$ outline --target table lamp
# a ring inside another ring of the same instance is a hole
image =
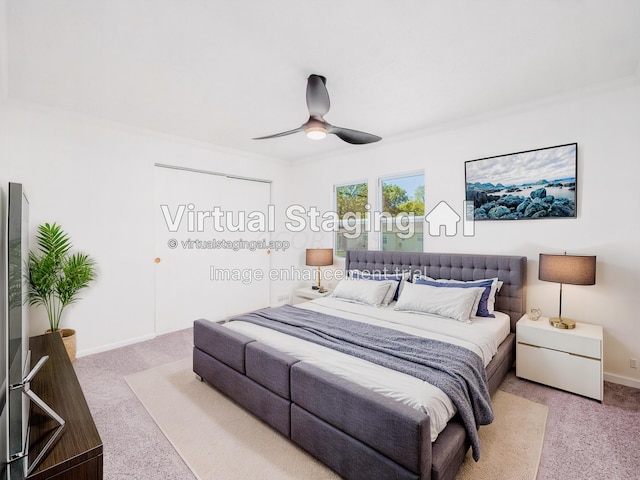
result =
[[[559,310],[559,315],[549,319],[550,324],[557,328],[570,329],[575,327],[575,321],[568,319],[562,317],[562,287],[563,283],[576,285],[594,285],[596,272],[596,256],[580,255],[567,255],[565,251],[565,255],[551,254],[539,254],[539,280],[557,283],[560,283]]]
[[[312,286],[312,289],[317,290],[321,290],[321,275],[320,266],[326,266],[333,265],[333,249],[329,248],[318,248],[314,249],[306,249],[306,266],[318,266],[318,278],[317,285]]]

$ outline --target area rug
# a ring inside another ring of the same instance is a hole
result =
[[[481,457],[478,463],[474,462],[469,451],[456,479],[491,480],[535,480],[541,455],[548,411],[548,407],[497,389],[492,399],[495,418],[492,424],[480,427],[479,432],[481,443]]]
[[[126,381],[162,431],[199,480],[242,480],[247,479],[318,480],[339,479],[336,474],[261,421],[205,383],[198,381],[191,369],[191,358],[178,361],[127,376]],[[499,390],[493,398],[496,420],[491,425],[482,427],[479,432],[482,446],[481,460],[476,463],[468,456],[457,478],[461,480],[535,479],[541,451],[547,414],[547,407]]]

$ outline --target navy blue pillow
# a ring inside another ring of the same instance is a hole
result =
[[[413,283],[437,287],[452,288],[465,288],[484,287],[484,291],[479,302],[476,316],[483,317],[495,318],[495,315],[489,312],[488,307],[488,301],[491,291],[493,280],[481,280],[461,283],[453,282],[440,282],[427,280],[418,276]]]
[[[404,277],[403,273],[397,274],[387,274],[379,273],[375,274],[358,271],[350,271],[351,278],[358,279],[365,279],[378,281],[391,280],[398,282],[393,299],[395,302],[398,298],[399,292],[399,288],[400,284]]]

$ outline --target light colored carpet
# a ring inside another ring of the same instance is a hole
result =
[[[479,434],[481,442],[481,458],[476,464],[473,460],[469,451],[458,475],[457,479],[490,480],[535,480],[541,455],[548,411],[548,407],[497,389],[492,399],[495,418],[492,424],[480,427]]]
[[[337,475],[282,436],[208,385],[197,380],[191,369],[191,358],[128,375],[125,379],[138,398],[196,476],[202,480],[217,479],[226,480],[247,479],[338,479]],[[493,398],[496,419],[492,425],[481,427],[480,434],[482,445],[481,461],[477,463],[468,457],[458,476],[459,480],[535,479],[545,430],[547,407],[499,390]]]

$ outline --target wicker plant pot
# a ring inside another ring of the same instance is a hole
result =
[[[73,329],[59,329],[58,332],[62,337],[63,343],[72,364],[76,360],[76,331]],[[51,329],[47,329],[46,333],[51,333]]]

